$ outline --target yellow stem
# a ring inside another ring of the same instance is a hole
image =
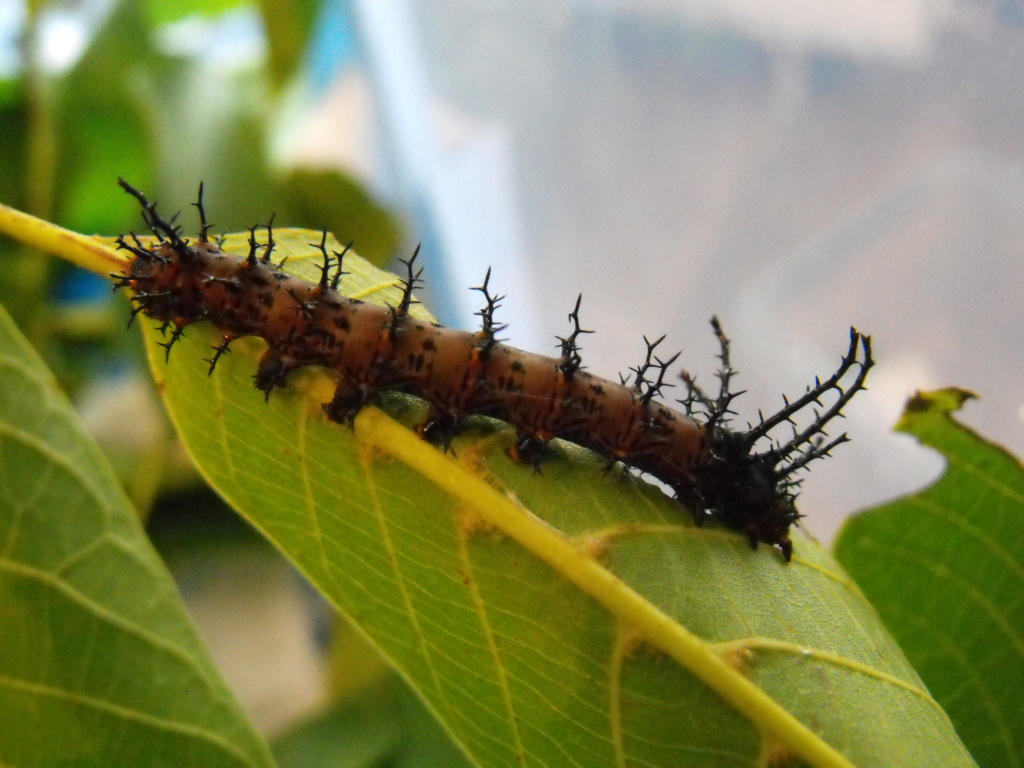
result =
[[[127,260],[116,249],[97,238],[79,234],[0,203],[0,232],[37,250],[63,258],[83,268],[105,275],[113,269],[123,269]]]

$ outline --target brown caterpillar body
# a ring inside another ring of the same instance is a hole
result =
[[[287,275],[269,260],[275,244],[268,224],[268,244],[258,244],[251,229],[249,256],[239,260],[209,240],[201,187],[198,206],[202,228],[195,242],[186,241],[142,193],[121,180],[121,186],[140,201],[147,225],[160,241],[153,250],[119,237],[119,246],[133,253],[126,273],[113,275],[119,286],[134,290],[135,310],[173,327],[167,353],[186,325],[206,319],[224,336],[210,361],[211,371],[234,338],[257,335],[269,344],[255,375],[256,387],[268,395],[300,367],[317,364],[342,375],[333,398],[323,409],[330,420],[347,424],[370,398],[383,391],[402,391],[428,401],[432,415],[420,429],[426,438],[447,445],[464,417],[483,414],[509,423],[517,432],[516,454],[538,466],[544,445],[553,437],[573,442],[665,482],[700,524],[709,516],[744,534],[754,548],[760,542],[778,546],[787,561],[791,558],[790,526],[800,517],[795,508],[792,474],[848,438],[844,435],[824,443],[824,427],[863,385],[872,361],[870,339],[851,329],[850,346],[836,373],[746,432],[727,428],[731,399],[728,341],[714,318],[711,322],[722,345],[719,394],[712,398],[684,375],[689,392],[682,412],[657,401],[668,366],[679,356],[663,361],[654,354],[661,339],[648,343],[646,360],[618,384],[582,370],[577,338],[583,333],[578,320],[579,301],[570,316],[574,327],[555,358],[519,350],[499,342],[494,314],[503,297],[490,294],[487,277],[479,289],[485,300],[480,331],[471,333],[424,322],[408,314],[421,273],[414,269],[416,254],[408,261],[403,298],[399,305],[384,307],[345,297],[338,291],[343,253],[328,254],[324,235],[321,279],[315,283]],[[835,402],[784,444],[774,443],[758,454],[752,447],[768,433],[831,390],[838,392]],[[857,375],[844,391],[839,382],[855,366]]]

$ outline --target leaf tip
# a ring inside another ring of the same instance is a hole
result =
[[[949,387],[941,389],[928,391],[918,391],[908,399],[901,417],[895,426],[895,430],[915,434],[919,433],[917,427],[923,418],[936,417],[944,419],[961,408],[968,400],[980,398],[977,394],[969,390],[957,387]]]

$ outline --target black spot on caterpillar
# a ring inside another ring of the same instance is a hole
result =
[[[483,296],[480,331],[466,332],[415,319],[409,312],[423,272],[416,267],[417,250],[406,262],[402,298],[395,306],[376,306],[339,293],[345,251],[327,252],[326,231],[317,247],[322,255],[320,280],[312,282],[288,275],[273,260],[273,226],[266,225],[267,243],[258,243],[254,226],[250,231],[248,256],[238,259],[210,240],[201,186],[197,203],[201,231],[193,242],[183,238],[173,222],[163,219],[145,195],[122,180],[119,184],[141,203],[144,221],[158,241],[151,249],[133,234],[117,243],[132,254],[125,273],[114,273],[115,288],[132,288],[133,318],[140,312],[165,324],[167,355],[188,324],[209,320],[223,337],[208,360],[211,372],[235,338],[259,336],[269,345],[257,368],[254,385],[268,397],[296,370],[311,365],[332,369],[341,377],[333,398],[322,406],[328,419],[346,425],[376,395],[397,390],[427,401],[430,415],[418,430],[426,439],[447,447],[465,418],[483,414],[509,423],[516,431],[515,456],[539,468],[545,446],[553,437],[570,441],[665,483],[700,525],[709,517],[743,534],[754,548],[760,541],[778,547],[787,562],[792,556],[789,528],[801,517],[795,508],[796,472],[848,439],[845,433],[827,441],[825,427],[863,386],[873,362],[870,338],[851,328],[849,346],[836,371],[773,414],[742,430],[731,429],[732,377],[729,343],[716,317],[711,322],[721,348],[718,393],[710,394],[683,373],[688,393],[679,410],[659,401],[668,369],[679,356],[663,359],[656,354],[663,338],[647,342],[645,360],[617,382],[596,377],[582,368],[580,299],[570,314],[572,332],[559,338],[560,356],[550,357],[507,346],[497,336],[505,327],[494,319],[503,298],[490,290],[490,271],[477,289]],[[805,429],[795,427],[794,416],[815,405],[821,409]],[[774,442],[768,433],[785,422],[794,425],[790,439]],[[836,399],[826,408],[820,399],[834,390]],[[845,388],[840,384],[849,373],[853,378]]]

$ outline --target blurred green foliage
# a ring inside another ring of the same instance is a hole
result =
[[[356,180],[341,170],[277,167],[270,146],[288,142],[302,111],[294,109],[295,93],[304,93],[302,64],[320,5],[319,0],[188,0],[149,0],[143,3],[121,1],[90,33],[83,51],[65,72],[44,63],[42,37],[46,16],[57,4],[33,3],[22,38],[20,70],[0,84],[0,201],[79,232],[111,235],[142,227],[137,208],[115,183],[121,176],[173,209],[181,209],[186,234],[194,225],[191,206],[199,180],[205,181],[207,207],[218,231],[238,231],[276,215],[279,222],[319,229],[326,225],[370,260],[380,264],[392,256],[401,239],[396,220]],[[73,396],[113,364],[125,347],[123,302],[102,301],[103,285],[45,257],[4,240],[0,244],[0,299]],[[197,29],[247,15],[265,30],[262,56],[237,51],[232,39],[205,41]],[[175,50],[176,39],[183,39],[189,50]]]

